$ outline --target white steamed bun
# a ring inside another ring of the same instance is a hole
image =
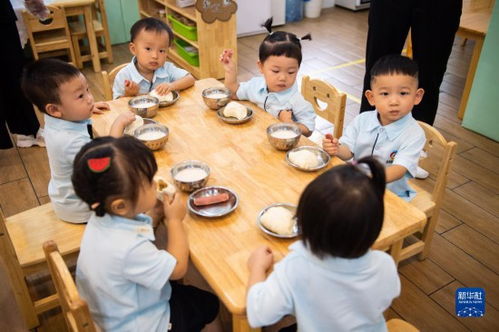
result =
[[[232,101],[226,105],[224,109],[223,114],[225,117],[234,117],[240,120],[244,119],[247,115],[247,108],[243,105],[239,103]]]
[[[261,223],[268,229],[278,234],[283,235],[289,235],[293,233],[293,228],[295,224],[295,220],[291,211],[286,208],[279,206],[269,208],[261,217]]]

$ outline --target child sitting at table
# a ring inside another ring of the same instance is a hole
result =
[[[163,193],[165,219],[163,221],[167,231],[166,249],[158,249],[152,242],[155,238],[150,217],[142,213],[153,208],[156,204],[157,186],[153,178],[158,168],[153,153],[142,143],[133,137],[127,136],[120,138],[104,137],[96,139],[84,146],[75,159],[72,181],[76,192],[94,212],[89,221],[84,233],[77,263],[76,280],[80,294],[88,302],[93,318],[103,331],[200,331],[207,324],[213,321],[218,314],[219,302],[215,295],[191,286],[168,282],[183,278],[188,268],[189,249],[187,236],[182,223],[186,212],[185,201],[177,194],[171,200]]]
[[[424,132],[412,116],[411,112],[414,105],[418,105],[422,99],[424,91],[418,87],[418,66],[412,59],[399,55],[388,55],[379,59],[371,69],[371,90],[367,90],[365,94],[370,104],[377,107],[375,111],[370,111],[359,114],[347,128],[339,140],[327,134],[323,141],[323,148],[331,155],[347,160],[352,158],[357,159],[367,156],[375,156],[386,168],[387,188],[402,198],[409,201],[417,194],[408,184],[408,179],[416,175],[420,154],[426,141]]]
[[[56,59],[42,59],[31,64],[25,68],[22,83],[23,91],[29,100],[44,114],[45,124],[45,130],[44,134],[51,173],[51,177],[48,187],[48,193],[55,213],[62,220],[75,223],[86,223],[90,215],[90,211],[84,202],[76,196],[71,181],[74,158],[83,145],[92,140],[91,115],[109,109],[109,104],[102,102],[95,102],[85,77],[77,68],[70,64]],[[114,136],[122,136],[125,127],[135,119],[133,113],[127,112],[121,114],[114,122],[109,133]]]
[[[129,64],[119,71],[114,81],[113,90],[113,98],[126,97],[130,97],[148,93],[154,90],[161,96],[167,94],[173,90],[182,90],[192,86],[195,80],[191,74],[185,70],[177,67],[170,62],[167,62],[168,49],[173,41],[173,33],[166,23],[155,18],[143,18],[135,23],[130,29],[131,39],[129,46],[130,51],[134,56]]]
[[[300,198],[296,216],[298,225],[302,233],[301,239],[290,246],[290,253],[274,266],[273,272],[266,278],[266,273],[273,265],[273,254],[270,248],[265,246],[256,249],[248,259],[249,275],[247,295],[247,314],[250,325],[256,327],[274,324],[286,315],[295,315],[299,331],[387,331],[383,313],[400,293],[400,282],[393,259],[384,252],[370,249],[382,229],[384,214],[383,198],[385,189],[385,176],[383,166],[370,156],[359,160],[357,165],[348,164],[335,167],[319,176],[306,187]],[[285,331],[297,331],[292,326]]]
[[[301,41],[295,34],[282,31],[272,32],[272,17],[263,24],[270,34],[264,39],[259,48],[259,60],[257,64],[264,77],[255,77],[246,82],[238,83],[237,78],[237,68],[232,58],[233,50],[224,50],[220,58],[225,70],[225,86],[231,90],[234,99],[251,101],[283,122],[297,123],[303,135],[310,136],[315,128],[315,113],[312,105],[304,99],[299,90],[296,81],[297,74],[302,60]],[[310,33],[301,39],[311,39]]]

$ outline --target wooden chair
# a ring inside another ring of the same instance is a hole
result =
[[[107,17],[105,5],[103,0],[96,0],[92,9],[92,18],[93,26],[97,40],[100,49],[99,54],[100,59],[106,58],[109,63],[113,62],[112,48],[110,38]],[[83,41],[87,36],[86,28],[84,22],[79,19],[69,22],[69,25],[73,47],[75,52],[76,62],[76,66],[79,68],[83,68],[83,62],[92,60],[92,56],[88,50],[88,54],[82,54],[82,47],[80,47],[80,41]],[[99,43],[99,39],[101,39],[101,43]]]
[[[116,67],[108,73],[107,71],[102,71],[101,73],[103,81],[103,89],[104,95],[106,100],[112,100],[113,98],[112,89],[115,77],[120,70],[129,64],[127,62]]]
[[[421,188],[416,181],[411,180],[411,186],[417,191],[417,195],[410,203],[425,213],[427,217],[427,222],[422,232],[415,234],[416,240],[417,241],[403,248],[403,243],[401,242],[395,247],[391,249],[392,256],[397,258],[396,263],[419,253],[419,259],[424,259],[428,256],[434,231],[437,224],[446,188],[448,176],[455,152],[457,144],[452,141],[448,142],[440,133],[437,129],[425,123],[418,121],[425,133],[426,139],[426,143],[423,150],[427,153],[428,157],[421,159],[419,165],[423,168],[429,170],[434,170],[437,174],[436,180],[432,190],[429,192]]]
[[[48,241],[43,244],[43,249],[52,279],[56,287],[57,293],[67,325],[70,331],[79,332],[96,332],[97,328],[92,318],[87,304],[79,295],[78,291],[71,275],[58,249],[57,244],[53,241]]]
[[[51,11],[49,17],[46,21],[42,22],[37,18],[26,11],[22,12],[23,17],[35,61],[39,59],[39,53],[56,51],[61,50],[68,50],[69,54],[70,62],[75,63],[75,56],[72,45],[64,8],[57,7],[57,6],[50,5],[46,7]]]
[[[59,302],[56,294],[34,301],[29,294],[26,277],[47,269],[45,258],[42,248],[43,243],[52,239],[60,243],[62,255],[68,258],[75,258],[78,254],[81,240],[85,226],[84,224],[72,224],[59,220],[54,212],[50,202],[7,218],[0,213],[0,254],[5,263],[7,271],[17,304],[25,320],[27,329],[32,329],[39,325],[38,314],[59,306]]]
[[[390,320],[389,320],[386,325],[387,325],[388,332],[419,332],[419,330],[411,324],[405,321],[400,319],[395,318]]]
[[[317,79],[312,79],[308,76],[304,76],[302,80],[301,91],[304,98],[313,105],[316,114],[329,121],[334,125],[334,130],[333,137],[338,138],[342,136],[344,117],[346,102],[346,94],[340,92],[327,82]],[[318,103],[318,99],[327,104],[324,110]]]

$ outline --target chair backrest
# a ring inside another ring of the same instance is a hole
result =
[[[418,123],[424,131],[426,139],[426,142],[423,150],[427,153],[428,157],[421,159],[419,163],[420,166],[425,169],[430,169],[436,166],[434,158],[439,158],[437,177],[432,193],[432,199],[435,203],[439,207],[446,187],[448,175],[454,156],[457,143],[450,141],[448,142],[437,129],[424,122],[418,121]],[[433,166],[429,164],[433,162]]]
[[[52,5],[47,6],[50,12],[48,19],[42,22],[36,17],[24,10],[23,13],[22,12],[25,25],[29,34],[38,32],[55,30],[60,29],[66,29],[67,25],[66,17],[64,8]]]
[[[65,319],[70,331],[79,332],[94,332],[98,331],[93,321],[87,304],[79,295],[78,291],[71,275],[54,241],[48,241],[43,244],[43,248],[51,276],[56,288],[59,299]]]
[[[387,322],[387,328],[388,332],[419,332],[419,330],[411,324],[403,320],[397,318],[393,318]]]
[[[111,100],[113,99],[112,90],[115,78],[118,72],[127,65],[129,64],[127,62],[116,67],[108,73],[107,71],[103,71],[101,72],[103,81],[104,97],[105,95],[106,100]]]
[[[344,116],[346,103],[346,94],[340,92],[330,84],[320,79],[312,79],[308,76],[304,76],[302,80],[301,92],[304,98],[313,105],[316,114],[334,124],[334,131],[333,136],[337,138],[341,137],[343,129]],[[326,107],[322,109],[317,100],[319,100],[326,103]]]

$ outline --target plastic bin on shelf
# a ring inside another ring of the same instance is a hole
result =
[[[187,50],[186,51],[186,47],[192,47],[190,44],[180,39],[175,38],[177,39],[174,39],[174,43],[176,47],[177,52],[181,58],[182,57],[185,60],[191,65],[198,67],[199,65],[199,56],[198,52],[191,52]]]
[[[171,15],[167,16],[172,25],[172,29],[177,33],[190,40],[195,41],[197,40],[197,29],[194,25],[194,27],[186,25],[177,20],[176,18]]]

